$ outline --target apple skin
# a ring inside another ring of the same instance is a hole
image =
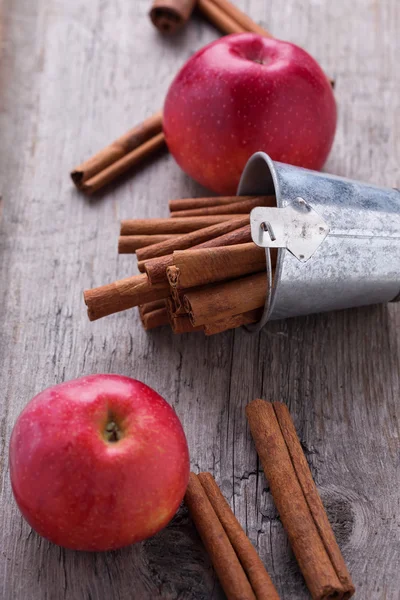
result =
[[[164,107],[163,125],[168,147],[177,162],[187,174],[204,186],[218,193],[228,195],[235,194],[243,168],[252,154],[264,150],[275,160],[319,171],[325,163],[333,142],[337,118],[336,105],[330,82],[316,61],[302,49],[293,44],[251,33],[240,33],[226,36],[206,46],[191,57],[180,71],[172,83],[167,94]]]
[[[30,525],[41,535],[56,544],[70,549],[95,551],[116,549],[147,538],[166,526],[174,515],[185,493],[189,476],[189,457],[186,439],[179,419],[164,399],[152,389],[139,381],[116,375],[91,375],[46,389],[30,401],[17,420],[10,441],[10,473],[13,492],[22,514]],[[112,422],[118,425],[118,432],[105,433],[106,424]],[[118,441],[107,441],[106,436],[122,436]]]

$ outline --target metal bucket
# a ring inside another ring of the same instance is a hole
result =
[[[398,190],[380,188],[372,185],[272,161],[268,155],[261,152],[252,156],[244,169],[238,189],[238,195],[276,195],[277,208],[253,208],[250,217],[253,242],[266,249],[268,294],[262,319],[252,330],[257,332],[268,321],[371,304],[400,300],[400,194]],[[270,248],[279,248],[275,271],[271,269]]]

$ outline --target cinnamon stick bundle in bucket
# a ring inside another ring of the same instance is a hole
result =
[[[262,314],[267,292],[265,251],[254,244],[251,237],[249,211],[256,206],[275,205],[275,196],[191,198],[170,202],[171,217],[166,219],[128,220],[122,221],[118,246],[121,253],[137,253],[139,274],[101,287],[86,291],[84,295],[90,320],[95,320],[139,305],[140,318],[145,328],[149,329],[166,324],[167,320],[175,333],[202,331],[209,335],[257,322]],[[155,244],[148,243],[153,235]],[[167,236],[165,240],[159,241],[160,237]]]

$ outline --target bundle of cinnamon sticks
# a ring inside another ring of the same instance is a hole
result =
[[[245,408],[254,442],[277,509],[313,600],[348,600],[354,593],[355,589],[328,519],[305,457],[287,406],[278,402],[270,403],[263,400],[255,400]],[[258,555],[235,517],[210,473],[201,473],[197,476],[191,473],[185,501],[202,540],[209,554],[224,591],[229,599],[264,600],[277,600],[279,597]]]
[[[119,242],[119,253],[136,253],[140,274],[97,288],[87,290],[84,294],[90,320],[95,320],[114,313],[138,306],[143,325],[147,330],[169,323],[175,333],[202,331],[209,335],[257,322],[261,318],[266,298],[266,266],[265,251],[254,244],[251,237],[249,218],[249,211],[256,206],[275,206],[275,196],[261,197],[220,197],[174,200],[169,203],[171,214],[169,219],[122,220]]]

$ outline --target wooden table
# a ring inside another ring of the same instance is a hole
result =
[[[27,400],[47,386],[88,373],[120,373],[138,378],[157,389],[175,408],[187,433],[193,469],[211,470],[258,550],[284,600],[309,598],[259,466],[243,413],[246,403],[257,396],[288,403],[315,479],[357,588],[357,599],[398,599],[400,586],[399,439],[400,306],[396,305],[371,307],[270,324],[256,338],[238,330],[207,339],[200,336],[174,337],[167,329],[148,334],[141,329],[135,310],[92,323],[87,320],[81,290],[137,272],[131,256],[117,256],[116,245],[120,218],[167,216],[167,199],[200,195],[205,192],[181,172],[167,153],[93,200],[84,197],[74,190],[68,175],[71,168],[162,105],[165,92],[179,66],[195,51],[219,34],[198,16],[176,38],[162,38],[152,27],[147,17],[150,0],[0,0],[1,14],[0,126],[1,136],[0,179],[0,347],[1,351],[0,464],[0,597],[5,600],[215,599],[224,597],[204,549],[184,508],[167,528],[152,539],[119,552],[96,554],[67,552],[39,538],[22,519],[13,501],[8,472],[8,444],[13,424]],[[338,133],[326,171],[388,186],[399,186],[400,7],[397,0],[285,1],[240,0],[236,3],[273,32],[306,48],[336,80],[335,92],[339,107]]]

